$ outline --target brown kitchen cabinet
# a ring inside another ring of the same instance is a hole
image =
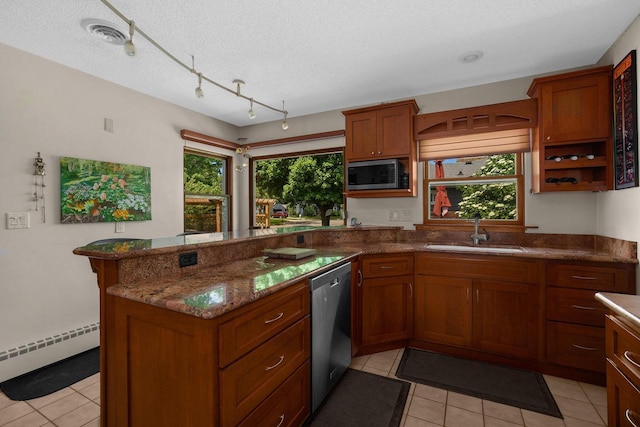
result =
[[[612,66],[605,66],[591,69],[534,79],[528,91],[529,96],[538,100],[538,126],[534,128],[532,156],[533,170],[533,192],[564,191],[601,191],[613,189],[612,91]]]
[[[396,197],[417,196],[417,143],[413,138],[413,118],[419,110],[415,100],[403,101],[356,109],[342,112],[345,116],[345,163],[368,160],[389,159],[398,159],[403,166],[405,172],[409,174],[409,188],[378,190],[355,190],[346,192],[348,197]]]
[[[310,295],[306,280],[213,319],[205,319],[113,296],[115,341],[111,343],[114,354],[115,392],[118,397],[114,417],[109,417],[109,425],[223,426],[254,425],[271,420],[273,425],[300,426],[310,414]]]
[[[389,255],[372,255],[364,256],[362,260],[362,269],[363,275],[361,295],[361,309],[362,321],[361,340],[363,348],[397,342],[410,339],[413,335],[413,254],[391,254]]]
[[[416,285],[414,339],[455,346],[471,348],[485,352],[534,360],[538,355],[539,320],[537,274],[538,265],[534,262],[503,259],[496,257],[457,257],[441,254],[416,254]]]
[[[606,308],[595,299],[596,292],[633,293],[635,289],[635,265],[615,263],[573,262],[550,261],[547,266],[546,319],[546,360],[551,363],[580,370],[593,372],[603,378],[606,369],[605,358],[605,320]]]

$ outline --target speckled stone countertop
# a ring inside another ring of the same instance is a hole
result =
[[[624,318],[632,324],[636,329],[640,330],[640,295],[632,295],[612,293],[596,293],[595,298],[601,302],[610,310],[616,314]]]

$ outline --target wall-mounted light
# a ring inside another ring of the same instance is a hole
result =
[[[133,43],[133,37],[136,32],[159,50],[166,56],[190,72],[197,75],[199,84],[196,90],[196,96],[200,98],[203,94],[201,86],[202,81],[206,81],[217,87],[251,102],[251,108],[248,115],[252,118],[256,115],[252,114],[253,110],[253,104],[256,104],[284,115],[284,119],[281,125],[283,130],[289,129],[286,120],[287,113],[284,109],[284,100],[282,110],[256,100],[241,93],[241,87],[245,82],[241,80],[234,80],[233,83],[237,87],[233,90],[207,77],[203,73],[196,71],[194,66],[190,67],[168,51],[138,27],[135,25],[134,21],[129,19],[106,0],[100,0],[103,4],[129,25],[129,39],[124,44],[124,51],[129,56],[136,56],[136,47]]]
[[[236,153],[241,154],[242,154],[243,159],[249,159],[253,156],[249,153],[250,147],[246,145],[236,148]],[[234,168],[237,172],[241,172],[247,167],[247,163],[243,161],[242,165],[238,165]]]

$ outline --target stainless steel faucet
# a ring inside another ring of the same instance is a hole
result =
[[[479,213],[475,213],[474,228],[474,233],[470,236],[473,242],[473,246],[477,246],[481,240],[484,241],[488,241],[490,237],[490,236],[486,229],[484,227],[483,229],[484,233],[482,234],[479,233],[479,226],[480,218],[481,218]]]

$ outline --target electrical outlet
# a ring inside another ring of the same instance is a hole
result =
[[[116,222],[115,225],[115,232],[118,233],[124,233],[125,231],[125,226],[124,222]]]
[[[297,244],[303,244],[305,240],[304,235],[297,235]]]
[[[413,220],[412,215],[412,211],[410,210],[405,209],[400,211],[401,215],[401,219],[399,220],[406,222],[410,222]]]
[[[388,213],[388,221],[398,221],[399,216],[398,211],[399,210],[389,210]]]
[[[7,218],[6,227],[8,229],[26,229],[30,228],[30,216],[29,212],[21,212],[17,213],[6,213],[6,220]]]
[[[179,254],[179,267],[185,267],[195,265],[197,265],[198,261],[198,253],[196,252],[191,252],[187,253],[183,253]]]

